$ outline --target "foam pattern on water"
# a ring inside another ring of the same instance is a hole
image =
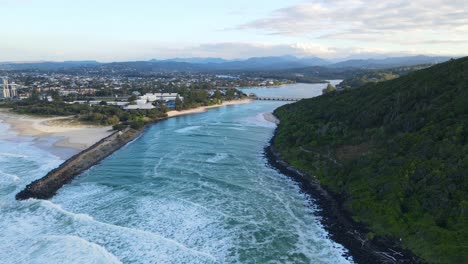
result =
[[[83,174],[65,187],[50,201],[31,200],[19,202],[14,200],[14,194],[31,181],[44,175],[49,170],[61,163],[60,159],[34,147],[31,143],[25,142],[21,148],[12,148],[15,143],[0,141],[0,188],[7,191],[0,196],[0,263],[64,263],[137,263],[349,263],[353,260],[345,255],[347,250],[329,239],[316,214],[318,209],[311,198],[301,192],[299,186],[289,178],[270,168],[263,156],[263,148],[273,133],[274,125],[263,119],[262,112],[271,112],[280,102],[256,102],[251,104],[233,106],[211,110],[206,113],[172,119],[154,125],[142,137]]]

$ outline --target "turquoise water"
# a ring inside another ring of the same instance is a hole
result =
[[[345,256],[346,249],[330,240],[316,215],[318,209],[311,198],[301,192],[298,184],[269,166],[262,152],[273,133],[276,126],[263,118],[263,113],[269,112],[284,103],[262,101],[213,109],[204,113],[173,118],[153,125],[140,137],[60,190],[57,196],[49,201],[30,200],[21,202],[14,201],[14,194],[30,181],[41,176],[60,163],[60,159],[36,147],[32,141],[14,142],[0,139],[0,210],[0,263],[65,263],[131,263],[348,263],[353,261]],[[323,86],[310,89],[322,90]]]

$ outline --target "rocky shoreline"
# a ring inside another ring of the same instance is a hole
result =
[[[87,149],[75,155],[66,161],[57,168],[52,170],[44,177],[34,181],[25,187],[26,188],[16,195],[16,200],[25,200],[30,198],[43,199],[48,199],[53,197],[62,186],[72,181],[79,174],[95,165],[131,141],[137,138],[142,133],[144,129],[138,130],[128,128],[123,131],[116,132],[96,143]]]
[[[299,183],[303,192],[309,194],[317,202],[321,209],[319,214],[322,218],[321,222],[330,234],[330,238],[347,248],[350,254],[357,263],[423,263],[420,259],[410,252],[399,247],[394,239],[380,237],[368,238],[369,230],[361,224],[354,222],[349,213],[342,208],[343,200],[340,196],[331,192],[319,184],[318,180],[311,180],[314,178],[295,168],[283,160],[280,154],[273,145],[274,136],[270,143],[265,149],[265,155],[270,165]]]

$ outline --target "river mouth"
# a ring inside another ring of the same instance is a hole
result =
[[[297,183],[269,166],[267,159],[263,155],[265,146],[273,135],[275,124],[264,119],[263,113],[271,112],[283,102],[253,102],[249,104],[228,106],[195,115],[183,116],[163,121],[149,127],[143,136],[84,173],[60,190],[57,195],[49,201],[28,201],[22,202],[4,201],[10,208],[0,227],[5,231],[3,236],[10,238],[16,235],[16,242],[3,241],[8,245],[18,247],[17,252],[27,251],[21,243],[28,245],[35,250],[26,252],[26,256],[38,258],[45,257],[52,258],[44,252],[56,251],[56,256],[69,257],[77,251],[58,250],[57,241],[80,248],[84,259],[89,259],[92,253],[98,260],[107,259],[110,264],[117,259],[125,263],[246,263],[288,262],[293,263],[329,262],[346,263],[352,262],[345,248],[331,240],[320,222],[317,212],[318,208],[311,197],[303,193]],[[18,228],[27,230],[26,235],[18,235]],[[40,174],[45,168],[37,168],[33,173]],[[29,243],[26,237],[34,237]]]

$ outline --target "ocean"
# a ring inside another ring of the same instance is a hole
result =
[[[320,221],[319,208],[311,197],[302,192],[298,184],[269,165],[264,155],[264,149],[273,135],[276,125],[264,119],[263,114],[271,111],[287,102],[256,101],[248,104],[233,105],[212,109],[204,113],[176,117],[154,124],[140,137],[81,175],[60,190],[55,197],[47,201],[38,200],[16,201],[14,195],[33,180],[41,177],[62,162],[63,158],[41,146],[32,138],[0,138],[0,263],[353,263],[344,247],[332,241]],[[295,93],[297,97],[310,97],[319,95],[326,84],[299,84],[270,88],[248,88],[245,92],[273,96]],[[0,123],[0,132],[7,133],[8,127]]]

